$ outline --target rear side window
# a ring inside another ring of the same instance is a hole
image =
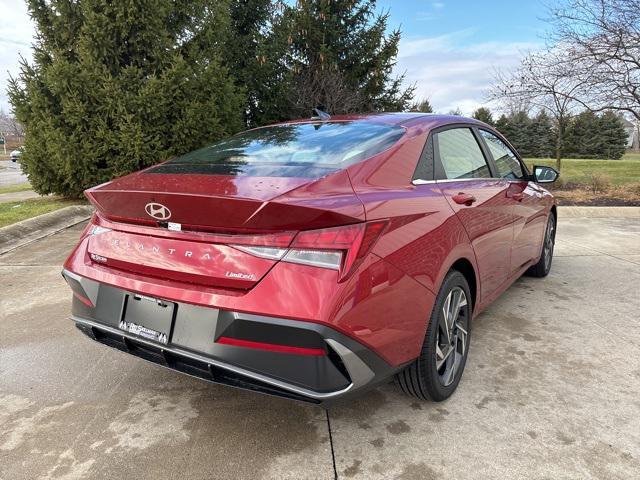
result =
[[[436,134],[437,145],[440,159],[447,179],[480,178],[490,178],[491,174],[485,158],[479,145],[471,130],[467,128],[456,128],[443,131]]]
[[[433,179],[434,159],[433,136],[430,135],[426,143],[417,166],[412,181],[421,180],[428,181]]]
[[[492,133],[485,130],[480,130],[480,133],[484,139],[494,159],[500,177],[508,179],[521,179],[525,176],[521,165],[516,155],[505,143]]]
[[[374,123],[363,121],[291,124],[261,128],[245,132],[213,144],[207,147],[176,158],[157,167],[152,171],[159,173],[205,173],[223,175],[289,176],[301,176],[314,177],[324,175],[333,170],[341,169],[377,154],[389,148],[401,138],[405,130],[401,127]]]

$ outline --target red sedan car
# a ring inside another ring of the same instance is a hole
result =
[[[415,114],[374,114],[296,121],[247,131],[202,149],[88,190],[86,194],[97,210],[62,272],[73,292],[72,318],[80,330],[99,342],[178,371],[218,383],[315,403],[325,403],[393,378],[407,394],[437,402],[450,396],[460,381],[469,351],[472,319],[525,272],[541,277],[549,273],[554,247],[556,208],[552,195],[539,184],[554,181],[558,173],[547,167],[535,167],[532,175],[516,152],[496,130],[478,121],[455,116]]]

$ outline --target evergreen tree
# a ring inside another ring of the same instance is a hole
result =
[[[531,148],[530,155],[534,157],[545,158],[553,156],[555,148],[555,135],[551,117],[543,110],[531,120],[530,130],[529,134],[531,138]]]
[[[341,113],[391,110],[404,111],[409,107],[415,88],[402,89],[403,77],[391,77],[400,39],[400,31],[396,30],[386,35],[389,13],[376,14],[376,0],[298,0],[295,7],[285,6],[283,15],[274,28],[276,38],[286,37],[289,47],[285,62],[290,71],[290,117],[308,116],[316,105],[322,105],[331,113]]]
[[[625,154],[628,139],[628,135],[621,119],[619,115],[611,111],[606,111],[599,116],[598,121],[598,127],[599,133],[596,145],[596,149],[598,153],[598,158],[611,159],[619,159]]]
[[[287,116],[287,104],[285,100],[290,94],[287,71],[287,67],[283,60],[286,56],[289,46],[281,30],[275,31],[273,27],[280,19],[284,4],[270,0],[230,0],[230,27],[229,38],[223,51],[225,62],[240,89],[245,92],[245,123],[249,128],[279,121]]]
[[[433,113],[433,109],[429,101],[429,99],[424,99],[420,101],[412,104],[409,110],[412,112],[431,113]]]
[[[565,133],[564,146],[564,152],[566,156],[576,158],[596,158],[599,156],[598,147],[599,138],[600,134],[598,117],[592,111],[585,111],[572,118],[568,125]]]
[[[555,132],[550,117],[543,111],[539,113],[536,117],[532,118],[524,111],[512,113],[507,116],[503,114],[496,122],[495,126],[512,144],[523,157],[548,157],[553,154],[555,147]]]
[[[530,156],[533,149],[533,142],[530,137],[531,127],[531,120],[526,112],[522,111],[511,114],[507,117],[503,115],[495,125],[498,129],[512,144],[522,156]]]
[[[16,116],[26,129],[25,149],[21,162],[36,192],[79,196],[84,189],[200,146],[239,130],[242,126],[242,98],[222,62],[222,51],[229,26],[229,6],[226,1],[202,0],[179,2],[168,0],[149,0],[109,2],[102,0],[80,0],[72,2],[28,0],[28,8],[37,30],[32,63],[22,62],[20,77],[10,80],[9,94]]]
[[[626,152],[627,135],[624,125],[618,116],[612,112],[605,112],[598,116],[590,111],[584,111],[573,118],[566,131],[565,148],[567,156],[579,158],[618,159]]]
[[[509,121],[506,115],[502,114],[498,119],[495,124],[495,128],[499,131],[505,136],[509,135],[508,134],[509,128]]]
[[[489,125],[493,126],[495,125],[491,111],[485,107],[480,107],[472,113],[472,117]]]

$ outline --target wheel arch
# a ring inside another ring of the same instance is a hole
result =
[[[475,310],[476,306],[478,303],[478,284],[476,271],[471,261],[466,258],[460,258],[452,264],[448,271],[455,270],[461,273],[465,278],[468,284],[472,298],[473,309]]]

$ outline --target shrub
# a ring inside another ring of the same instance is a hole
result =
[[[26,127],[25,148],[21,163],[34,189],[41,194],[55,193],[78,198],[84,189],[188,151],[242,129],[243,98],[221,60],[228,23],[228,5],[216,0],[195,0],[188,2],[174,2],[170,0],[143,0],[136,2],[104,2],[100,0],[79,0],[75,2],[49,2],[29,0],[27,6],[38,31],[32,63],[23,62],[19,77],[10,81],[9,94],[17,119]]]
[[[596,172],[589,175],[589,185],[592,190],[594,194],[605,192],[609,188],[611,184],[611,179],[609,175],[600,172]]]

